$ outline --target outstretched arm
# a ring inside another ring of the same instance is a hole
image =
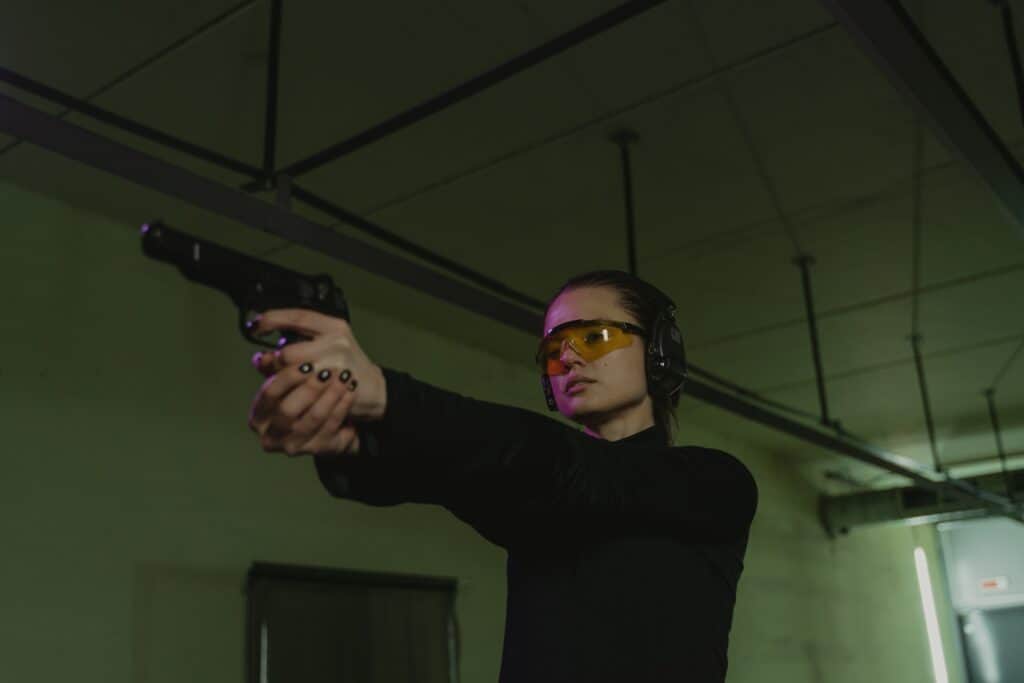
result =
[[[412,502],[435,502],[451,507],[474,504],[509,522],[531,532],[580,533],[617,529],[657,530],[710,541],[736,539],[747,532],[757,506],[758,488],[748,469],[734,456],[714,448],[633,446],[597,439],[537,412],[475,399],[422,382],[403,372],[383,367],[388,389],[388,408],[381,420],[360,427],[365,453],[382,473],[407,475],[404,492]],[[356,480],[344,458],[318,459],[318,471],[326,486],[351,487]]]
[[[639,447],[596,439],[544,415],[523,409],[474,399],[416,380],[406,373],[374,365],[360,349],[346,323],[307,311],[269,311],[264,315],[263,328],[292,326],[313,340],[288,346],[274,355],[274,369],[284,366],[274,377],[284,377],[276,391],[266,384],[254,405],[265,437],[300,440],[313,433],[314,447],[319,477],[333,494],[375,504],[422,502],[443,504],[461,516],[502,517],[507,523],[540,531],[546,528],[579,531],[624,527],[677,531],[695,538],[732,539],[747,532],[757,504],[757,486],[744,464],[725,452],[703,448]],[[328,379],[317,394],[316,380],[302,380],[294,366],[312,362],[314,377],[319,369],[358,372],[370,380],[349,393]],[[352,434],[339,449],[329,442],[332,425],[337,434],[347,430]]]

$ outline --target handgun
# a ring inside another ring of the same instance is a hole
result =
[[[141,230],[143,252],[151,258],[175,265],[187,279],[223,292],[232,300],[239,312],[238,325],[243,337],[255,344],[269,348],[279,348],[296,341],[305,341],[310,338],[289,330],[258,335],[247,327],[246,323],[264,311],[276,308],[305,308],[351,322],[350,314],[343,291],[325,274],[310,275],[299,273],[241,253],[172,228],[158,219],[142,225]]]

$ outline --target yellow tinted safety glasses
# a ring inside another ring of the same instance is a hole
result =
[[[561,362],[562,346],[566,339],[574,352],[589,363],[614,350],[630,346],[634,335],[642,337],[647,336],[643,329],[630,323],[605,320],[573,320],[561,324],[549,330],[540,343],[538,351],[535,359],[544,374],[551,375],[560,375],[568,372],[568,368]]]

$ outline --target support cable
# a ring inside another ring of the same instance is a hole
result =
[[[623,178],[624,203],[627,239],[627,255],[629,271],[633,276],[638,276],[637,266],[635,213],[630,152],[630,145],[638,141],[638,135],[631,130],[623,129],[611,135],[610,140],[619,147]]]
[[[919,330],[919,315],[918,298],[920,275],[920,263],[922,220],[921,174],[923,150],[923,125],[918,117],[915,129],[914,158],[914,180],[912,225],[913,229],[912,301],[912,331],[909,337],[912,347],[933,463],[936,471],[942,473],[943,468],[939,458],[935,435],[935,431],[920,348],[923,337]]]
[[[909,337],[914,355],[915,365],[933,463],[936,472],[943,473],[943,468],[939,458],[935,435],[935,431],[920,348],[923,337],[920,331],[919,297],[923,220],[923,187],[924,125],[921,114],[916,114],[914,120],[912,154],[912,214],[911,221],[913,246],[912,261],[911,333]],[[924,31],[924,15],[922,7],[920,15],[920,29]]]
[[[269,30],[265,119],[263,171],[265,183],[271,184],[274,175],[276,151],[279,70],[282,9],[282,0],[271,0],[271,12]]]
[[[1024,337],[1022,337],[1020,342],[1010,357],[996,375],[990,385],[994,389],[1005,377],[1007,373],[1017,358],[1021,356],[1021,352],[1024,351]]]
[[[922,335],[913,333],[910,337],[914,354],[918,380],[932,457],[935,470],[940,473],[944,471],[939,458],[935,435],[935,428],[930,404],[922,358],[919,346],[922,340]]]
[[[1008,0],[989,0],[1000,9],[1002,18],[1005,40],[1007,44],[1017,95],[1019,113],[1024,124],[1024,71],[1022,71],[1021,62],[1015,33],[1014,22],[1011,8]]]
[[[1007,496],[1012,504],[1016,503],[1014,491],[1007,468],[1006,455],[1002,441],[1000,428],[994,400],[994,389],[990,388],[983,393],[986,397],[995,438],[1005,487]]]
[[[829,416],[828,406],[815,312],[813,302],[813,294],[810,280],[809,267],[815,263],[813,257],[807,254],[802,254],[792,262],[801,269],[802,282],[808,326],[810,335],[820,409],[821,413],[820,420],[823,425],[831,425],[832,421]]]

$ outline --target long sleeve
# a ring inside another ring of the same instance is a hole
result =
[[[757,486],[749,471],[738,459],[720,450],[697,447],[675,447],[602,441],[546,416],[520,408],[473,399],[417,380],[406,373],[384,368],[389,402],[382,420],[360,426],[361,454],[316,459],[319,478],[333,495],[379,505],[413,502],[442,504],[490,538],[504,542],[513,528],[521,532],[582,533],[634,528],[660,529],[706,540],[729,540],[745,535],[757,506]]]

